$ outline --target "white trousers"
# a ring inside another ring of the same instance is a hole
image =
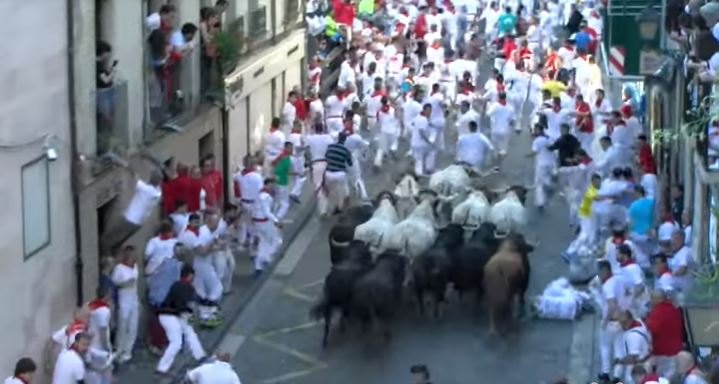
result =
[[[290,191],[289,186],[285,185],[276,185],[275,210],[277,218],[281,220],[285,217],[289,209],[290,205]]]
[[[218,251],[213,254],[213,262],[215,270],[223,288],[223,292],[229,293],[232,286],[232,282],[234,275],[236,263],[232,251],[228,248]]]
[[[535,164],[535,173],[534,177],[535,185],[535,204],[539,207],[544,207],[547,203],[547,189],[551,184],[551,178],[554,167],[552,164],[547,165],[545,164]]]
[[[506,155],[508,150],[510,139],[510,133],[508,132],[494,131],[493,129],[490,133],[492,143],[500,155]]]
[[[326,214],[328,209],[328,203],[325,188],[323,185],[324,175],[327,165],[326,161],[313,161],[310,166],[311,171],[310,175],[313,185],[313,191],[316,195],[318,200],[317,205],[318,213],[322,215]]]
[[[375,156],[374,165],[377,167],[381,167],[383,163],[384,156],[389,152],[397,152],[399,142],[398,141],[399,135],[395,132],[381,132],[379,136],[379,143],[377,151]]]
[[[410,150],[414,159],[414,163],[415,175],[419,176],[428,174],[433,170],[434,164],[434,160],[433,149],[429,147],[415,147]]]
[[[304,156],[296,155],[291,157],[293,172],[294,173],[292,183],[292,187],[290,193],[291,196],[300,197],[305,183],[307,179],[305,169],[305,161]]]
[[[362,179],[361,166],[358,156],[353,154],[353,165],[348,171],[348,176],[350,181],[352,185],[356,191],[360,199],[367,200],[368,196],[363,178]]]
[[[578,132],[577,131],[576,136],[579,141],[581,145],[581,148],[587,152],[587,154],[591,154],[592,148],[592,143],[594,139],[594,135],[592,133],[582,132]]]
[[[128,302],[120,301],[118,307],[118,321],[116,338],[117,336],[117,349],[125,356],[131,358],[138,332],[139,315],[140,307],[138,301]]]
[[[623,339],[623,332],[618,322],[609,322],[604,330],[600,328],[600,372],[608,374],[614,378],[622,378],[624,371],[623,366],[619,365],[615,366],[612,372],[613,360],[616,358],[622,358],[625,353],[625,347]]]
[[[259,271],[263,270],[266,266],[272,262],[274,254],[281,243],[281,236],[277,228],[273,222],[269,221],[265,221],[263,222],[257,222],[256,225],[258,232],[259,243],[258,245],[257,254],[254,260],[254,268]]]
[[[325,183],[328,195],[328,212],[332,212],[337,208],[342,208],[344,201],[349,195],[349,190],[347,173],[343,171],[335,172],[325,171]]]
[[[205,300],[216,302],[220,301],[223,291],[223,287],[213,264],[213,255],[203,255],[201,256],[195,256],[193,264],[195,271],[195,275],[193,281],[193,285],[199,297]]]
[[[113,372],[113,367],[111,363],[108,367],[108,364],[110,356],[110,351],[91,347],[87,352],[86,356],[87,360],[85,380],[85,383],[90,384],[112,384]]]
[[[595,226],[595,222],[591,217],[585,217],[579,216],[579,221],[580,227],[579,238],[583,239],[590,244],[595,244],[597,240],[597,231]]]
[[[84,384],[112,384],[113,381],[112,376],[112,369],[110,368],[104,371],[98,371],[90,368],[86,368],[85,372],[86,372],[84,380]]]
[[[169,371],[177,354],[182,348],[184,339],[184,344],[190,351],[195,359],[199,360],[205,357],[205,352],[194,329],[189,324],[186,316],[181,316],[162,314],[159,317],[159,321],[165,332],[169,343],[157,365],[157,371],[164,373]]]
[[[254,202],[241,200],[239,204],[240,204],[242,208],[242,212],[239,219],[238,232],[238,239],[241,245],[247,242],[251,242],[255,238],[255,234],[254,225],[251,219],[252,219],[254,210]]]

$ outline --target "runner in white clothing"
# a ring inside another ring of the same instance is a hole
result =
[[[485,135],[478,131],[478,125],[477,121],[468,121],[468,133],[459,136],[456,146],[456,162],[465,164],[474,169],[476,172],[481,173],[482,168],[486,158],[494,149],[493,145]]]
[[[421,113],[414,118],[411,124],[411,135],[410,144],[415,163],[415,175],[419,176],[431,173],[433,164],[427,164],[428,158],[434,144],[433,130],[430,128],[428,116],[430,116],[432,109],[431,104],[425,104]]]
[[[343,130],[343,117],[345,109],[345,105],[343,101],[346,91],[338,86],[334,94],[329,96],[325,101],[326,114],[325,112],[328,133],[335,136]]]
[[[540,124],[534,125],[534,139],[532,143],[532,153],[528,155],[535,158],[535,173],[534,177],[535,189],[535,204],[542,211],[547,203],[547,189],[551,183],[551,178],[557,161],[553,151],[549,149],[551,142],[549,138],[544,132],[544,127]]]
[[[469,101],[463,101],[460,105],[460,112],[461,114],[456,124],[457,134],[460,136],[469,133],[469,126],[471,122],[475,122],[479,127],[481,116],[471,105]]]
[[[378,124],[380,128],[380,135],[379,144],[373,165],[378,168],[382,166],[385,154],[390,154],[394,157],[398,147],[398,141],[400,130],[399,122],[397,119],[395,109],[390,105],[389,100],[386,96],[383,96],[381,100],[382,106],[377,115]]]
[[[289,91],[288,98],[283,107],[281,117],[281,126],[282,132],[286,135],[289,133],[297,117],[297,112],[296,108],[294,104],[299,96],[296,91]]]
[[[503,159],[506,156],[509,145],[511,131],[515,124],[515,113],[514,108],[507,104],[507,97],[505,93],[500,93],[498,97],[498,102],[490,105],[486,112],[487,116],[489,117],[491,126],[490,131],[492,143],[498,149],[499,161],[500,166]]]
[[[3,384],[28,384],[32,382],[34,376],[37,369],[37,364],[31,359],[26,357],[18,360],[16,363],[13,375],[5,380]]]
[[[264,161],[265,165],[263,168],[265,172],[271,172],[270,163],[283,151],[286,140],[285,135],[280,129],[280,125],[281,123],[279,118],[273,118],[271,123],[270,132],[265,136],[264,143]]]
[[[313,186],[313,191],[317,194],[318,202],[318,210],[320,214],[325,214],[327,207],[327,197],[323,188],[322,188],[326,166],[325,154],[328,146],[334,142],[333,138],[325,132],[322,124],[316,124],[314,133],[306,137],[306,143],[309,151],[310,167],[310,176]]]

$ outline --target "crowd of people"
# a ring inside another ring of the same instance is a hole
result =
[[[147,290],[148,343],[161,357],[155,370],[162,376],[169,373],[177,354],[185,344],[197,361],[205,361],[207,355],[193,327],[220,325],[219,304],[232,287],[235,265],[234,248],[248,249],[255,275],[263,274],[282,244],[282,227],[292,204],[317,197],[319,214],[325,218],[349,208],[351,198],[369,199],[362,173],[364,164],[380,169],[399,156],[412,157],[415,177],[433,174],[439,153],[452,153],[456,161],[481,173],[489,169],[501,170],[513,136],[529,130],[534,138],[526,156],[534,160],[535,204],[541,212],[555,191],[568,201],[570,222],[578,235],[564,255],[569,259],[597,246],[602,248],[596,283],[597,300],[601,307],[600,380],[646,384],[678,373],[686,383],[707,383],[708,378],[684,347],[682,316],[673,300],[690,289],[694,264],[689,242],[691,232],[690,213],[665,208],[657,186],[656,166],[640,120],[637,101],[631,89],[624,90],[622,105],[612,105],[602,87],[602,75],[595,58],[602,34],[601,3],[558,0],[459,1],[409,0],[367,1],[306,1],[308,31],[325,50],[343,46],[343,58],[337,83],[328,95],[321,95],[322,55],[308,59],[306,90],[295,87],[265,136],[263,150],[245,157],[232,176],[233,196],[223,196],[224,182],[212,155],[203,158],[200,165],[166,164],[146,182],[140,179],[124,218],[139,226],[158,202],[165,218],[155,236],[145,244],[143,268],[138,268],[135,247],[125,246],[100,266],[103,277],[95,299],[77,312],[73,320],[54,335],[49,346],[53,351],[54,383],[110,383],[114,364],[132,361],[141,311],[138,281],[144,279]],[[174,10],[166,5],[147,21],[157,25],[158,54],[192,48],[179,43],[191,41],[197,28],[183,28],[175,45],[166,36]],[[218,352],[215,360],[188,373],[194,383],[239,383],[226,353]],[[211,34],[223,10],[204,10],[201,31],[208,63],[212,57]],[[36,368],[31,359],[20,359],[12,382],[29,382]],[[494,66],[488,80],[480,85],[480,58],[494,57]],[[426,382],[430,375],[424,366],[412,370]],[[409,143],[408,153],[399,153],[401,140]],[[653,273],[653,286],[644,274]]]

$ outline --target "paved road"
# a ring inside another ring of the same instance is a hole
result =
[[[486,312],[472,303],[460,303],[454,295],[443,320],[420,318],[408,303],[402,310],[402,317],[395,322],[393,339],[386,343],[379,337],[361,337],[356,331],[343,335],[335,333],[326,352],[321,349],[321,324],[309,320],[308,311],[321,292],[323,278],[329,269],[327,234],[330,224],[312,219],[288,251],[285,262],[244,312],[240,320],[230,332],[225,347],[236,351],[233,363],[244,383],[408,383],[408,367],[416,362],[430,365],[434,381],[442,383],[537,383],[554,380],[567,374],[572,334],[572,323],[524,319],[518,333],[506,340],[490,340],[487,336]],[[530,226],[541,241],[540,248],[531,256],[532,270],[530,295],[537,295],[546,284],[567,270],[559,255],[570,240],[566,205],[556,197],[542,214],[530,209]],[[489,182],[532,183],[532,163],[524,155],[529,152],[531,139],[526,132],[512,139],[511,154],[505,161],[505,171]],[[406,164],[406,159],[400,159],[383,169],[381,173],[365,172],[368,189],[373,194],[389,187]],[[451,160],[445,155],[440,161],[441,166],[447,165]]]

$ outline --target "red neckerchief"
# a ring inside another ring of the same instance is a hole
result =
[[[587,156],[579,160],[579,163],[582,164],[587,165],[591,163],[593,161],[591,157]]]
[[[507,104],[507,100],[505,99],[499,99],[498,102],[500,105],[505,106]]]
[[[629,266],[630,265],[635,264],[635,261],[633,259],[629,258],[628,258],[621,262],[620,261],[620,266],[623,267]]]
[[[271,126],[270,128],[270,132],[274,132],[278,130],[280,128],[278,127]]]
[[[420,112],[420,115],[424,117],[427,117],[428,116],[425,112],[424,110]]]
[[[84,331],[86,328],[86,323],[78,319],[74,319],[72,323],[67,326],[65,332],[66,336],[70,336],[74,333]]]
[[[109,307],[109,305],[105,299],[103,298],[98,298],[88,303],[88,308],[93,311],[104,307]]]
[[[345,93],[343,92],[336,92],[336,96],[340,102],[341,101],[342,101],[345,96]]]
[[[440,43],[436,42],[434,42],[433,44],[432,42],[431,48],[435,49],[439,49],[441,47]]]
[[[402,68],[408,68],[411,66],[408,64],[404,64],[403,63]]]
[[[264,192],[270,195],[271,196],[273,195],[273,191],[267,188],[268,187],[263,187],[261,190],[261,192]]]
[[[241,176],[242,174],[243,176],[255,171],[256,171],[256,167],[254,166],[250,166],[252,167],[248,167],[244,168],[241,172]]]
[[[470,83],[470,85],[464,85],[461,90],[461,93],[466,95],[472,93],[473,89],[473,87]]]
[[[290,156],[290,154],[287,150],[283,149],[283,150],[271,163],[272,166],[274,166],[281,160],[286,157]]]
[[[671,271],[668,267],[664,266],[659,270],[658,276],[664,276],[662,275],[667,274],[671,275]]]
[[[635,319],[633,319],[629,326],[629,329],[637,328],[642,326],[642,323]]]
[[[602,284],[609,280],[612,276],[613,276],[611,272],[609,272],[608,276],[605,278],[601,278],[600,276],[600,280]]]
[[[344,129],[344,130],[350,134],[352,133],[353,128],[353,124],[352,120],[348,119],[345,119],[343,123]]]
[[[692,372],[698,368],[696,364],[694,364],[686,371],[685,372],[685,376],[687,376],[691,374]]]
[[[197,236],[199,236],[199,226],[189,225],[185,228],[189,231],[193,233]]]
[[[120,263],[130,268],[134,268],[135,267],[135,263],[133,262],[126,262],[122,261],[124,262]]]
[[[445,58],[445,64],[448,64],[453,62],[454,60],[450,58]]]
[[[378,96],[382,97],[386,96],[385,92],[382,90],[375,90],[371,95],[370,97],[373,98]]]
[[[623,235],[619,236],[612,236],[611,240],[614,245],[619,245],[623,244],[626,240],[626,237]]]
[[[169,232],[165,233],[160,233],[159,235],[159,239],[165,241],[173,238],[173,234],[172,232]]]
[[[500,93],[505,91],[505,87],[503,83],[497,82],[496,87],[497,92]]]
[[[380,111],[384,113],[389,113],[390,109],[390,105],[389,104],[385,104],[381,106]]]
[[[576,93],[576,89],[572,88],[569,88],[566,92],[569,96],[574,97],[575,97]]]
[[[561,103],[553,103],[552,105],[552,109],[555,113],[559,113],[561,110]]]
[[[179,281],[186,284],[190,284],[192,283],[192,279],[188,277],[181,277]]]
[[[564,48],[568,50],[573,51],[574,49],[572,45],[567,43],[565,43]]]

